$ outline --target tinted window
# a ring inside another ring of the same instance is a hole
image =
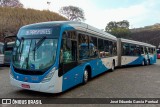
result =
[[[83,34],[79,34],[78,39],[79,52],[79,56],[80,60],[84,59],[88,59],[89,57],[89,44],[90,46],[89,41],[89,37],[88,36]]]
[[[102,39],[98,39],[98,48],[100,57],[105,57],[104,46],[103,40]]]
[[[97,43],[97,38],[93,37],[90,37],[90,41],[89,45],[90,55],[91,58],[94,58],[98,56]]]
[[[63,35],[63,36],[61,47],[61,53],[60,58],[61,56],[60,60],[61,58],[61,62],[65,63],[69,63],[76,60],[76,53],[77,55],[76,51],[75,47],[77,47],[75,45],[77,44],[72,43],[72,42],[71,38],[76,36],[74,34],[76,33],[71,34],[69,31],[67,36],[65,32]]]
[[[123,43],[123,48],[122,46],[123,50],[123,55],[127,55],[126,56],[130,55],[130,51],[129,44],[127,43]]]

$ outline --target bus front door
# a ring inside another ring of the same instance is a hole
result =
[[[76,76],[78,76],[76,68],[77,64],[78,66],[77,57],[77,42],[72,40],[71,39],[71,43],[70,46],[67,46],[67,50],[65,46],[63,46],[63,51],[61,51],[61,55],[63,55],[60,57],[64,57],[62,59],[62,64],[61,62],[60,67],[61,71],[58,71],[62,73],[63,77],[63,88],[61,89],[65,90],[76,85],[77,81],[76,79],[79,78]]]

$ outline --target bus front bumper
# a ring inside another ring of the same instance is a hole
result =
[[[12,85],[23,89],[36,91],[48,93],[59,93],[58,91],[54,90],[55,88],[53,83],[52,86],[50,82],[42,83],[31,83],[20,81],[19,81],[15,79],[11,76],[10,77],[11,86]]]

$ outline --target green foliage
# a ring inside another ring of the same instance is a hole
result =
[[[62,15],[66,16],[69,20],[76,21],[84,21],[85,20],[84,13],[84,12],[81,8],[73,6],[66,6],[62,7],[59,11]]]
[[[110,33],[115,36],[119,38],[128,38],[128,37],[130,34],[131,33],[129,29],[129,22],[125,20],[118,22],[114,22],[112,21],[108,23],[105,29],[106,32]]]
[[[67,19],[63,17],[56,13],[44,10],[42,11],[32,9],[16,8],[4,7],[0,7],[0,36],[5,35],[9,32],[9,33],[16,34],[18,32],[19,28],[23,26],[24,25],[35,23],[49,21],[58,21],[67,20]],[[0,38],[2,38],[1,36]]]
[[[23,7],[23,4],[18,1],[20,0],[0,0],[0,6],[3,7]]]

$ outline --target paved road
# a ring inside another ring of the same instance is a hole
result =
[[[9,67],[1,67],[0,70],[0,97],[3,98],[54,98],[160,98],[160,60],[158,60],[156,64],[147,66],[138,66],[134,67],[122,68],[117,69],[113,72],[107,72],[91,80],[85,85],[80,85],[65,92],[60,94],[49,94],[31,91],[20,89],[17,88],[10,85],[9,78]]]

